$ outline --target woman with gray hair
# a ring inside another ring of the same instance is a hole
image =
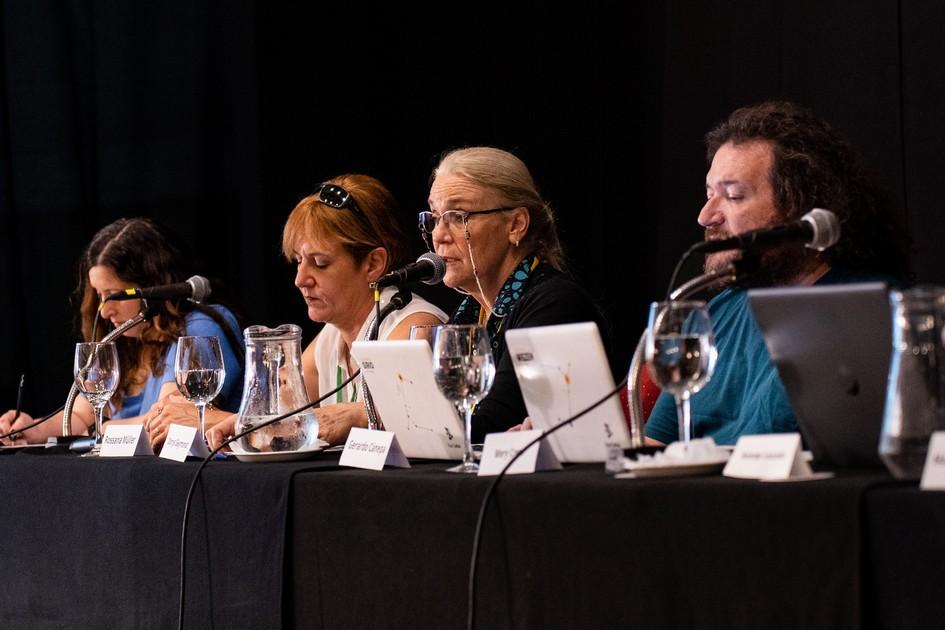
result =
[[[527,413],[503,336],[508,329],[588,321],[596,322],[606,344],[609,336],[603,317],[587,293],[566,274],[564,256],[557,233],[553,211],[541,197],[525,164],[509,152],[489,147],[474,147],[455,150],[446,154],[434,170],[428,202],[430,210],[420,213],[420,227],[426,242],[447,263],[443,283],[467,296],[449,319],[451,324],[485,324],[489,333],[497,369],[494,383],[488,395],[476,405],[473,417],[472,440],[480,443],[488,432],[504,431],[521,422]]]

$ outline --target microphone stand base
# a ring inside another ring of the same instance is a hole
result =
[[[94,437],[79,435],[72,435],[68,436],[54,436],[48,437],[45,446],[48,449],[56,449],[60,452],[85,453],[92,450],[95,444]]]

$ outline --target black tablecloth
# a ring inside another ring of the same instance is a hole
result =
[[[503,481],[484,530],[477,599],[477,628],[939,628],[945,612],[939,592],[945,581],[945,493],[920,493],[913,484],[898,484],[882,473],[852,473],[824,481],[776,484],[713,477],[619,481],[605,475],[600,466],[578,466],[557,472],[511,477]],[[192,512],[188,555],[187,628],[464,628],[468,563],[478,505],[491,480],[445,473],[445,464],[425,463],[408,470],[360,471],[337,467],[337,455],[323,455],[308,462],[252,464],[214,461],[207,469]],[[0,589],[0,628],[175,628],[177,616],[180,525],[185,493],[197,465],[146,458],[101,460],[68,456],[20,454],[0,457],[4,496],[0,500],[0,526],[4,532]]]
[[[867,627],[905,630],[940,629],[945,627],[945,492],[920,492],[913,485],[898,484],[875,489],[866,496],[868,545],[864,552],[869,559],[867,575],[868,587],[867,616],[870,622]]]
[[[879,474],[863,474],[816,482],[773,484],[714,477],[664,480],[616,480],[604,474],[601,465],[506,479],[500,488],[497,506],[486,526],[478,585],[478,628],[565,628],[590,627],[685,628],[859,628],[861,619],[861,502],[865,489],[887,478]],[[424,466],[410,471],[389,471],[372,475],[346,471],[323,475],[306,473],[296,476],[292,505],[292,621],[307,627],[463,628],[466,610],[466,577],[476,513],[489,480],[444,475],[439,467]]]
[[[5,534],[0,585],[0,628],[172,628],[177,627],[181,525],[185,495],[198,464],[173,462],[152,457],[126,458],[83,458],[23,453],[0,458],[4,497],[0,498],[0,527]],[[336,458],[300,463],[243,464],[229,461],[212,462],[203,473],[192,505],[188,540],[186,623],[187,628],[277,628],[281,626],[285,524],[292,476],[300,470],[335,467]]]

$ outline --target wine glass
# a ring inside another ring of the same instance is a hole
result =
[[[93,408],[95,417],[94,436],[94,445],[88,455],[95,456],[100,452],[103,435],[102,424],[103,409],[119,385],[120,373],[118,353],[114,343],[85,342],[76,344],[74,360],[74,380],[79,390]]]
[[[472,415],[474,404],[485,397],[491,388],[495,373],[495,368],[489,336],[484,326],[474,325],[444,325],[436,328],[433,341],[434,375],[437,385],[446,398],[454,404],[465,423],[463,462],[459,465],[448,469],[449,472],[478,473],[479,465],[475,458],[471,441]]]
[[[650,308],[645,350],[645,358],[653,380],[664,390],[672,394],[676,401],[679,440],[687,444],[691,437],[690,396],[701,389],[708,381],[713,371],[717,354],[709,315],[705,303],[701,301],[672,301],[652,304]]]
[[[176,381],[178,389],[185,398],[194,404],[198,412],[199,434],[205,438],[205,409],[207,404],[220,393],[225,379],[225,369],[219,339],[213,336],[183,336],[178,339],[176,358]]]
[[[434,335],[436,330],[441,324],[426,324],[424,325],[411,325],[409,332],[409,340],[426,340],[432,349]]]

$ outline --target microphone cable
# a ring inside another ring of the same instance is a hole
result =
[[[305,410],[318,404],[334,395],[348,385],[360,374],[361,370],[359,369],[341,384],[318,399],[293,410],[254,426],[223,441],[221,445],[213,450],[202,460],[195,473],[186,496],[183,518],[181,540],[180,563],[180,581],[178,629],[183,630],[185,605],[186,571],[185,572],[187,530],[189,513],[194,491],[198,482],[202,471],[211,460],[227,445],[257,430],[300,413]]]
[[[375,282],[374,287],[374,294],[375,316],[368,326],[368,330],[365,337],[365,341],[376,341],[379,336],[380,323],[393,311],[402,309],[412,301],[412,292],[404,288],[399,288],[386,305],[381,310],[381,291]],[[368,418],[368,429],[384,429],[379,419],[366,379],[362,375],[361,382],[361,388],[362,396]]]
[[[678,276],[685,264],[696,250],[700,242],[690,246],[679,259],[674,269],[667,287],[666,295],[664,301],[671,301],[672,299],[671,295],[674,287],[675,287]]]
[[[110,299],[107,297],[99,301],[99,305],[96,310],[95,316],[93,318],[93,325],[90,337],[91,340],[95,340],[95,336],[97,331],[98,320],[100,319],[102,311],[106,303]]]
[[[624,388],[627,382],[626,376],[616,387],[598,400],[569,418],[563,420],[528,443],[511,458],[494,479],[482,500],[475,528],[468,580],[468,601],[467,630],[473,630],[475,619],[475,601],[476,575],[482,530],[489,503],[503,477],[518,458],[534,445],[560,429],[566,426],[595,409]]]
[[[376,340],[379,335],[379,330],[382,319],[381,300],[381,290],[375,282],[374,291],[375,320],[373,327],[369,325],[369,333],[368,340]]]

